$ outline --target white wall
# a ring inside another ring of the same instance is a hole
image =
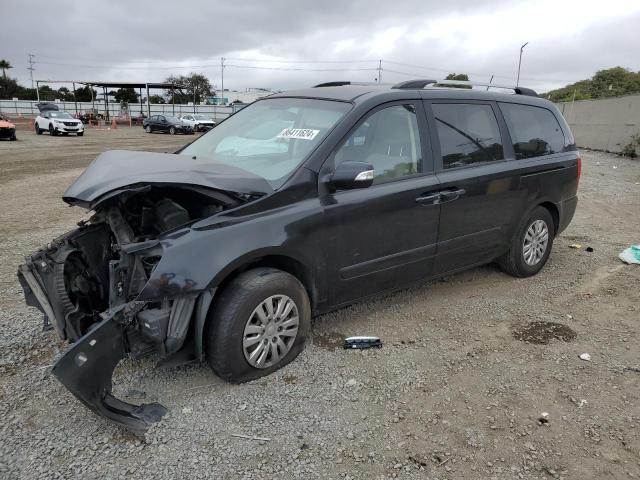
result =
[[[38,114],[38,110],[36,106],[37,101],[24,101],[0,100],[0,112],[12,118],[19,117],[34,117]],[[194,113],[194,105],[173,104],[150,104],[151,114],[167,114]],[[223,119],[233,113],[235,107],[231,106],[195,105],[196,112],[206,114],[218,121]],[[129,111],[132,117],[140,116],[141,110],[146,116],[147,112],[147,108],[146,104],[138,104],[129,104]],[[60,109],[68,112],[73,115],[76,113],[76,104],[73,102],[55,102]],[[120,116],[120,103],[109,103],[109,112],[110,116]],[[78,113],[82,113],[87,110],[91,109],[93,105],[91,102],[77,102],[77,109]],[[105,114],[105,107],[104,102],[95,101],[95,108],[101,113]]]

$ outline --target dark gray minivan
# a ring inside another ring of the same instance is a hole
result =
[[[511,94],[473,90],[471,84],[417,80],[392,86],[333,83],[299,91],[279,93],[254,102],[174,154],[116,151],[102,153],[66,191],[63,200],[95,212],[91,219],[27,258],[18,273],[28,304],[39,308],[59,337],[73,344],[53,367],[53,374],[93,411],[140,433],[166,412],[160,404],[134,406],[111,396],[111,375],[124,356],[155,355],[166,362],[207,361],[216,374],[230,382],[243,382],[269,374],[293,360],[301,351],[310,327],[311,317],[387,291],[494,261],[512,276],[525,277],[536,274],[546,264],[555,236],[568,226],[576,210],[580,160],[572,134],[556,106],[524,88],[511,88]]]

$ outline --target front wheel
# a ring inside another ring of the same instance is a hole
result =
[[[176,130],[174,126],[170,127],[169,132],[171,135],[175,135],[176,134]]]
[[[540,206],[535,208],[519,226],[511,242],[510,250],[497,261],[504,272],[517,277],[528,277],[537,274],[546,263],[551,251],[555,234],[555,228],[552,216],[546,208]]]
[[[227,285],[216,300],[207,320],[206,348],[209,364],[218,376],[232,383],[241,383],[265,376],[284,366],[296,358],[302,350],[310,328],[311,309],[308,296],[304,287],[295,277],[285,272],[271,268],[257,268],[240,274]]]
[[[150,125],[147,125],[145,128],[146,133],[148,133],[148,134],[152,133],[152,129]]]
[[[57,134],[57,133],[51,124],[49,126],[49,132],[50,136],[56,136]]]
[[[84,132],[78,132],[77,135],[79,137],[83,136],[84,134]]]

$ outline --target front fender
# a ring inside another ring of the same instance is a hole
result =
[[[161,240],[163,251],[162,258],[153,271],[147,283],[138,296],[138,300],[147,301],[196,293],[215,287],[231,272],[241,266],[268,255],[286,256],[306,266],[322,264],[309,257],[320,250],[320,239],[315,235],[314,226],[318,224],[316,215],[322,215],[322,211],[316,199],[290,207],[282,209],[272,215],[258,215],[241,222],[228,224],[214,228],[193,228],[185,232],[178,232]]]

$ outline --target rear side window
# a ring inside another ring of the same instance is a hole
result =
[[[565,139],[561,127],[552,112],[545,108],[528,105],[501,103],[499,105],[508,127],[512,139],[516,159],[532,158],[562,152],[565,146]]]
[[[444,169],[453,168],[500,160],[504,158],[503,146],[496,117],[490,105],[472,104],[457,104],[432,104],[432,110],[435,118]]]

